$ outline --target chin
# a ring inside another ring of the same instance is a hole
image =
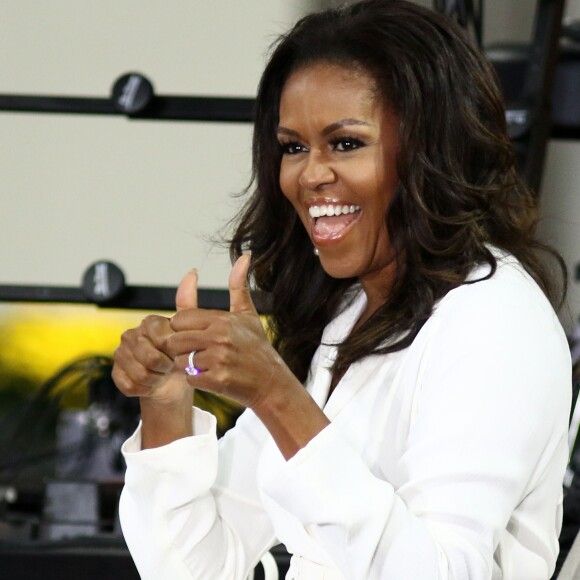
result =
[[[359,276],[359,272],[358,268],[345,264],[343,260],[337,259],[324,259],[321,255],[320,258],[321,266],[330,277],[338,279],[342,279],[355,278]]]

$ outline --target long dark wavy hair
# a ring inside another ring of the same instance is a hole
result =
[[[271,325],[275,347],[298,378],[305,382],[311,360],[326,324],[334,317],[356,279],[334,279],[324,273],[305,228],[279,187],[281,152],[276,138],[281,92],[291,73],[314,63],[325,62],[367,72],[374,78],[385,106],[393,107],[400,122],[397,164],[400,183],[385,217],[390,244],[397,259],[396,279],[386,302],[339,346],[335,371],[367,356],[397,351],[409,345],[431,314],[435,303],[451,289],[465,283],[467,275],[476,264],[489,263],[491,276],[497,267],[490,245],[514,254],[554,304],[563,298],[563,285],[554,284],[554,272],[545,264],[545,254],[552,254],[565,278],[565,268],[558,254],[534,238],[537,219],[535,197],[517,173],[513,151],[506,130],[504,105],[493,70],[456,24],[440,14],[403,0],[364,0],[351,6],[307,15],[276,43],[259,85],[255,116],[251,194],[239,215],[230,248],[233,259],[249,248],[253,257],[251,269],[256,287],[270,294],[272,307]]]

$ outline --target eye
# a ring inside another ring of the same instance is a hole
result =
[[[332,144],[334,150],[346,152],[354,150],[364,146],[364,143],[359,139],[352,137],[341,137],[334,140],[330,143]]]
[[[306,147],[298,142],[280,142],[279,144],[280,150],[283,155],[293,155],[307,151]]]

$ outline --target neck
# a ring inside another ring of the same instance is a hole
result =
[[[380,307],[386,303],[389,298],[390,292],[395,280],[395,265],[392,261],[387,268],[367,275],[359,280],[367,299],[367,303],[355,327],[355,328],[361,325],[373,315]]]

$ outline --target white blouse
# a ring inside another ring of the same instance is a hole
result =
[[[193,436],[156,449],[140,450],[140,429],[122,446],[128,469],[119,511],[124,535],[143,580],[236,580],[245,578],[264,552],[281,541],[293,556],[288,579],[329,580],[411,580],[448,579],[538,580],[550,578],[555,566],[562,513],[562,480],[568,457],[567,432],[571,393],[571,362],[566,338],[554,312],[542,292],[513,257],[502,255],[498,270],[491,279],[461,286],[446,294],[409,348],[395,354],[371,356],[351,366],[326,403],[331,377],[329,369],[339,343],[349,332],[366,303],[363,292],[327,326],[313,361],[307,388],[332,422],[289,461],[285,461],[265,428],[250,410],[217,442],[214,417],[195,408]],[[470,278],[480,278],[487,270],[479,268]]]

